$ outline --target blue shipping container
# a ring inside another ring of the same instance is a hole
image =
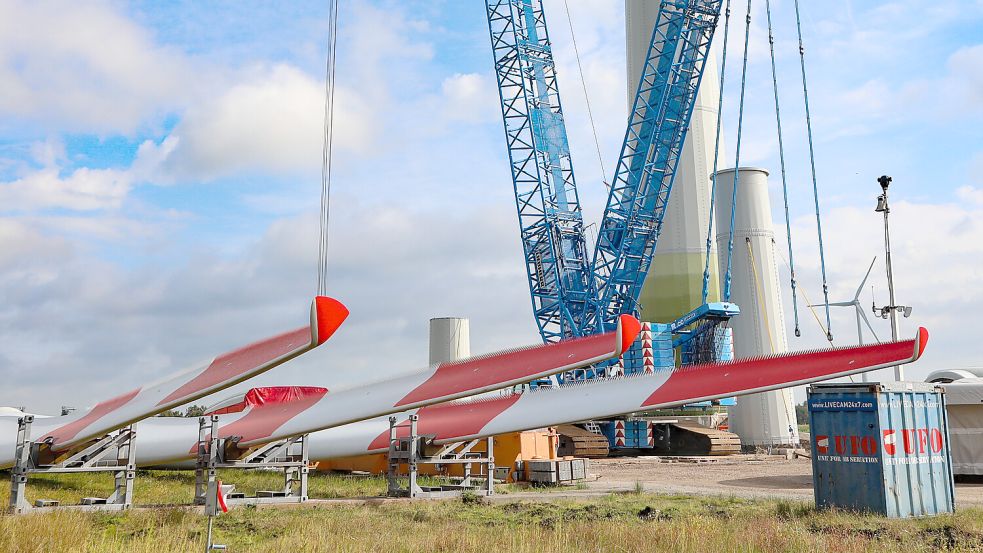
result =
[[[895,518],[951,513],[954,509],[954,487],[943,389],[933,384],[910,382],[852,384],[816,384],[809,387],[808,394],[815,499],[817,508],[838,508],[876,513]]]

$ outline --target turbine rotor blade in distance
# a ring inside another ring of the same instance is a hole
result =
[[[862,292],[865,285],[870,275],[874,265],[876,263],[877,257],[875,256],[872,261],[863,279],[858,287],[854,297],[854,301],[859,302],[859,297]]]
[[[857,312],[863,320],[877,342],[881,342],[870,322],[867,316],[865,311],[857,304],[856,309]]]

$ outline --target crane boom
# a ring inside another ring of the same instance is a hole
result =
[[[487,16],[506,135],[526,268],[534,312],[540,332],[545,342],[554,342],[564,338],[580,335],[586,313],[595,310],[594,279],[589,265],[581,213],[557,83],[554,63],[541,0],[486,0]]]
[[[599,310],[595,317],[586,319],[582,333],[601,332],[612,325],[620,313],[637,313],[639,295],[653,258],[697,92],[721,8],[721,0],[666,0],[661,3],[646,61],[632,108],[619,161],[598,235],[592,267],[595,276]]]
[[[619,314],[638,315],[640,290],[651,266],[682,147],[723,0],[661,0],[640,83],[632,107],[618,165],[591,260],[588,256],[582,219],[542,0],[485,0],[526,268],[534,312],[544,342],[602,333],[615,328]],[[738,312],[735,306],[706,305],[696,315],[666,326],[677,336],[676,344],[694,351],[683,359],[725,359],[717,326]],[[603,365],[556,377],[558,381],[590,379],[615,373],[632,374],[646,370],[646,344],[638,343],[611,372]],[[670,363],[673,356],[662,354],[661,360]]]

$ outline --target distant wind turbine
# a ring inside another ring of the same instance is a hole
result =
[[[881,343],[866,315],[864,310],[861,306],[859,297],[862,292],[868,278],[876,261],[877,257],[875,256],[865,276],[858,287],[853,299],[849,301],[837,302],[827,304],[831,307],[854,307],[856,316],[858,335],[858,345],[863,345],[863,340],[861,318],[873,336],[876,342]],[[863,381],[867,382],[867,373],[863,373]],[[826,304],[809,305],[812,307],[824,306]]]

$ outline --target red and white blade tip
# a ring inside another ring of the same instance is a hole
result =
[[[913,360],[919,359],[923,353],[926,345],[929,339],[929,333],[926,328],[920,326],[915,338],[915,351]]]
[[[316,346],[322,344],[329,339],[345,320],[349,314],[349,310],[338,300],[324,296],[316,296],[312,304],[311,315],[312,344]]]
[[[622,354],[629,349],[638,336],[641,330],[641,325],[638,319],[630,315],[624,314],[619,316],[619,322],[617,331],[620,339],[620,344],[621,348],[619,354]]]

